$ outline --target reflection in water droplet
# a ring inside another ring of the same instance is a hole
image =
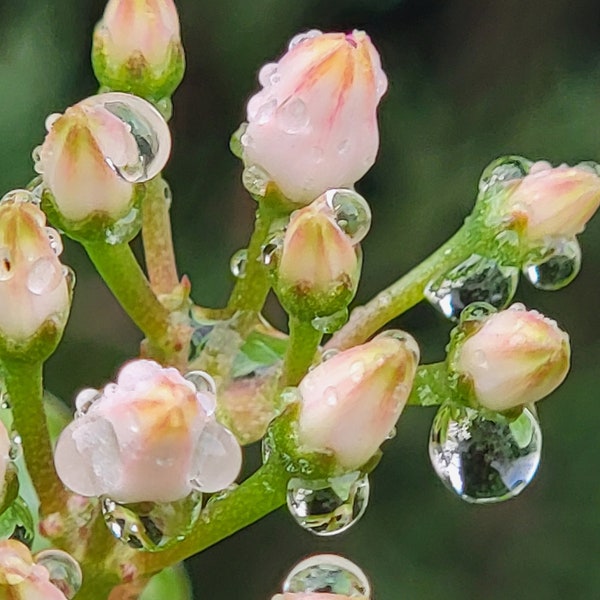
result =
[[[465,307],[476,302],[485,302],[498,309],[505,308],[511,301],[516,291],[518,285],[519,271],[517,267],[500,265],[494,260],[475,254],[445,275],[430,282],[425,289],[424,294],[428,301],[450,320],[457,320]]]
[[[49,574],[49,578],[53,585],[61,591],[67,599],[71,599],[76,595],[80,588],[82,583],[82,571],[77,561],[70,555],[63,551],[55,549],[50,549],[38,553],[35,557],[36,564],[40,565],[47,569]]]
[[[261,260],[264,265],[270,268],[275,268],[279,261],[284,239],[284,232],[280,231],[271,236],[268,241],[263,247],[261,253]]]
[[[523,274],[536,288],[549,291],[560,290],[573,281],[580,271],[582,258],[579,243],[575,238],[556,238],[549,240],[541,251],[537,251],[523,264]]]
[[[508,183],[521,179],[528,174],[533,162],[523,157],[513,155],[509,155],[497,159],[490,163],[483,172],[479,182],[479,190],[483,193],[491,192],[493,193],[501,191]]]
[[[324,351],[321,356],[321,362],[325,362],[340,353],[340,350],[333,348],[335,349],[329,349]]]
[[[340,556],[331,554],[321,554],[312,556],[298,563],[289,574],[283,584],[283,591],[289,593],[316,593],[337,594],[342,596],[371,598],[371,587],[365,574],[360,568],[350,561]]]
[[[331,315],[326,316],[316,317],[311,321],[312,326],[318,331],[327,334],[333,333],[342,327],[346,322],[348,318],[348,310],[345,308]]]
[[[64,248],[63,247],[62,239],[59,233],[54,229],[50,227],[46,227],[45,230],[51,247],[56,256],[60,256],[62,253]]]
[[[36,261],[31,265],[27,280],[27,287],[30,292],[36,295],[43,295],[51,292],[57,288],[63,279],[63,273],[62,266],[54,260],[44,257]]]
[[[129,241],[138,233],[141,227],[141,212],[135,205],[128,214],[116,221],[111,223],[105,230],[105,241],[110,245],[115,245]]]
[[[292,477],[288,484],[287,495],[287,506],[292,516],[301,527],[318,536],[332,536],[347,530],[361,518],[367,508],[369,497],[369,482],[367,476],[363,476],[359,473],[352,473],[327,481],[308,481]]]
[[[98,390],[94,388],[87,388],[80,391],[75,399],[75,408],[76,406],[75,418],[84,416],[95,402],[102,397],[102,393]]]
[[[308,127],[310,120],[308,110],[306,104],[299,98],[291,97],[277,109],[277,116],[278,124],[285,133],[291,134],[295,134],[304,130]]]
[[[289,41],[288,50],[292,50],[300,44],[307,40],[321,36],[323,32],[317,29],[313,29],[296,35]]]
[[[277,107],[277,101],[274,99],[272,99],[259,106],[254,117],[254,122],[260,125],[268,123],[274,114]],[[250,144],[245,143],[242,137],[242,143],[245,147]]]
[[[389,337],[397,340],[409,351],[413,354],[416,362],[418,363],[420,359],[420,349],[418,344],[414,337],[405,331],[394,329],[386,330],[377,335],[375,339],[384,337]]]
[[[21,497],[17,497],[12,503],[0,516],[0,531],[4,539],[8,538],[19,541],[27,546],[31,548],[35,535],[35,527],[32,515],[28,506]]]
[[[351,241],[355,244],[359,243],[367,234],[370,228],[372,216],[370,208],[367,202],[361,195],[350,189],[333,189],[327,191],[325,195],[326,201],[329,207],[333,210],[335,219],[339,227],[350,237]]]
[[[262,169],[256,165],[250,165],[243,170],[242,177],[242,181],[244,186],[251,194],[259,196],[265,196],[270,179],[270,176]]]
[[[267,63],[260,68],[258,75],[258,80],[261,86],[266,87],[270,86],[277,82],[275,77],[277,73],[278,67],[278,63]]]
[[[206,393],[214,395],[217,393],[217,387],[214,379],[207,373],[203,371],[197,370],[195,371],[191,371],[185,374],[185,379],[191,382],[199,393]]]
[[[478,411],[465,407],[452,407],[447,405],[440,407],[434,419],[429,440],[429,455],[435,472],[445,485],[462,499],[471,503],[494,503],[510,499],[519,494],[532,481],[540,462],[542,438],[541,431],[536,418],[528,408],[524,408],[522,414],[511,423],[504,415]]]
[[[0,204],[5,203],[30,203],[39,205],[39,198],[31,191],[24,189],[15,189],[5,194],[0,200]],[[42,227],[45,223],[45,215],[41,215],[35,219]]]
[[[22,457],[23,453],[22,443],[22,439],[18,432],[14,432],[11,436],[10,442],[9,455],[10,460],[14,462],[18,460]]]
[[[230,262],[230,270],[234,277],[241,279],[245,277],[246,273],[246,269],[248,256],[248,252],[246,248],[239,250],[232,255]]]

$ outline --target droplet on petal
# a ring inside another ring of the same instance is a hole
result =
[[[47,257],[40,258],[31,265],[27,278],[27,287],[30,292],[39,296],[50,293],[58,287],[63,282],[63,270],[61,265],[57,261]]]
[[[324,33],[317,29],[313,29],[296,35],[289,41],[288,50],[292,50],[304,41],[318,37]]]
[[[372,216],[370,208],[367,202],[361,195],[350,189],[333,189],[327,191],[325,195],[326,201],[329,207],[333,210],[335,219],[339,227],[351,238],[352,242],[356,244],[363,240],[369,231],[371,224]]]
[[[77,594],[82,584],[82,572],[78,562],[69,554],[63,551],[55,549],[50,549],[38,553],[35,557],[36,564],[40,565],[47,569],[51,583],[64,594],[65,597],[70,600]]]

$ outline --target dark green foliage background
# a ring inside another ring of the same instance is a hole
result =
[[[359,301],[367,298],[427,255],[457,228],[471,207],[480,170],[495,156],[512,152],[556,162],[600,158],[600,9],[596,0],[439,0],[252,0],[178,0],[188,60],[187,78],[175,96],[174,151],[167,173],[174,192],[173,221],[181,270],[193,278],[195,301],[215,306],[224,303],[232,282],[227,273],[229,256],[244,244],[250,230],[253,206],[240,185],[240,166],[228,151],[228,137],[244,116],[244,101],[256,87],[255,74],[260,65],[278,56],[293,33],[315,27],[327,30],[366,28],[380,50],[391,84],[381,110],[382,147],[377,165],[359,185],[374,210],[373,230],[364,245],[365,263]],[[468,507],[449,495],[431,472],[425,448],[432,412],[411,408],[401,419],[397,437],[385,446],[385,457],[373,477],[371,507],[359,525],[340,539],[317,540],[298,529],[283,510],[189,562],[198,600],[267,600],[291,564],[310,551],[338,551],[352,558],[371,575],[378,600],[525,599],[600,598],[600,519],[598,363],[598,270],[600,266],[600,220],[595,220],[581,238],[585,260],[581,276],[561,294],[540,293],[523,283],[518,298],[556,318],[572,335],[574,364],[570,378],[540,409],[545,439],[543,463],[535,483],[518,499],[497,507]],[[94,92],[95,84],[89,65],[90,33],[102,10],[102,0],[24,0],[0,3],[0,189],[22,186],[32,177],[30,151],[44,137],[43,118]],[[69,242],[64,258],[79,274],[73,312],[64,343],[48,365],[47,386],[70,403],[77,388],[107,382],[122,361],[136,353],[139,336],[92,271],[81,249]],[[425,362],[442,359],[449,326],[427,306],[419,306],[397,324],[414,333],[422,343]],[[271,306],[271,318],[281,323],[281,313]]]

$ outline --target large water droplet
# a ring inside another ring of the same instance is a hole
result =
[[[505,308],[511,301],[516,291],[518,285],[519,271],[517,267],[500,265],[494,260],[475,254],[453,269],[449,273],[430,282],[424,292],[425,296],[430,303],[449,319],[457,320],[465,307],[472,303],[479,302],[485,302],[499,309]]]
[[[289,593],[315,593],[336,594],[349,597],[361,597],[370,598],[371,594],[370,584],[364,572],[356,565],[347,559],[337,555],[329,554],[322,554],[309,557],[297,564],[288,575],[283,585],[283,591]]]
[[[292,97],[282,104],[277,110],[277,116],[278,124],[285,133],[292,134],[298,133],[306,129],[310,123],[310,119],[307,107],[303,100],[296,97]]]
[[[27,287],[30,292],[36,295],[42,295],[50,293],[57,288],[63,279],[63,270],[61,265],[55,260],[46,257],[42,257],[36,261],[31,265],[29,273],[27,277]]]
[[[345,324],[348,319],[348,310],[345,308],[331,315],[315,317],[311,322],[311,324],[316,330],[326,334],[331,334],[338,330]]]
[[[102,397],[102,393],[98,390],[94,388],[87,388],[80,391],[75,399],[75,408],[76,406],[75,418],[81,417],[88,413],[93,404]]]
[[[12,259],[12,255],[10,251],[7,247],[0,247],[0,282],[10,280],[14,275],[14,271]]]
[[[578,241],[574,238],[555,238],[547,242],[543,249],[534,253],[523,265],[523,272],[525,276],[536,288],[549,291],[559,290],[568,285],[579,273],[581,266],[581,251]]]
[[[110,245],[115,245],[129,241],[135,237],[141,228],[141,213],[139,209],[134,206],[127,215],[111,223],[105,230],[105,241]]]
[[[293,477],[288,483],[287,496],[287,506],[292,516],[300,526],[314,534],[321,536],[332,536],[347,530],[361,518],[367,507],[369,496],[369,482],[367,476],[363,476],[359,473],[352,473],[327,481],[309,481]]]
[[[487,166],[483,172],[479,182],[479,192],[484,193],[500,191],[509,183],[521,179],[528,174],[533,162],[523,157],[514,155],[510,155],[496,159]]]
[[[194,492],[184,499],[169,503],[158,503],[150,502],[122,505],[107,497],[102,499],[102,513],[107,526],[115,538],[133,548],[148,551],[157,551],[184,539],[197,520],[202,509],[202,494]]]
[[[256,165],[250,165],[243,170],[242,177],[242,181],[244,186],[251,194],[263,197],[266,193],[268,184],[271,180],[270,176],[260,167]]]
[[[36,564],[40,565],[47,569],[49,574],[49,578],[53,585],[60,590],[67,599],[72,599],[77,593],[81,587],[82,583],[82,572],[78,562],[69,554],[63,551],[55,549],[50,549],[38,553],[35,557]]]
[[[300,44],[307,40],[315,38],[323,35],[322,31],[317,29],[313,29],[296,35],[289,41],[288,50],[292,50]]]
[[[197,391],[203,394],[208,394],[215,395],[217,392],[217,388],[216,383],[212,376],[204,371],[198,370],[192,371],[185,374],[185,379],[189,381],[193,384]]]
[[[101,106],[127,124],[138,148],[138,156],[136,161],[125,165],[116,165],[110,156],[106,156],[107,163],[124,179],[133,183],[145,182],[155,177],[164,167],[169,157],[171,149],[171,138],[168,126],[160,112],[148,102],[136,96],[119,92],[111,92],[90,97],[82,102],[82,105]]]
[[[241,279],[245,277],[246,272],[246,268],[248,257],[248,252],[246,248],[241,249],[234,253],[230,261],[230,268],[231,272],[236,278]]]
[[[0,515],[0,539],[13,539],[21,542],[30,548],[33,543],[35,534],[35,526],[31,512],[23,499],[18,496],[13,503]]]
[[[467,408],[446,405],[441,407],[435,416],[430,435],[429,448],[430,459],[436,473],[445,485],[462,499],[472,503],[494,503],[510,499],[519,494],[533,479],[540,461],[542,438],[540,427],[535,416],[528,408],[524,408],[522,414],[511,422],[502,415]]]
[[[349,236],[353,243],[359,243],[367,234],[370,228],[372,217],[370,208],[367,202],[361,195],[350,189],[331,189],[326,192],[325,196],[328,206],[333,210],[335,219],[339,227]]]

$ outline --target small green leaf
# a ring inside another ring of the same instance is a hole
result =
[[[254,331],[249,335],[241,349],[240,353],[236,356],[233,366],[233,377],[242,377],[250,373],[259,368],[271,366],[283,358],[288,343],[287,339],[274,337],[268,335],[263,333]]]

